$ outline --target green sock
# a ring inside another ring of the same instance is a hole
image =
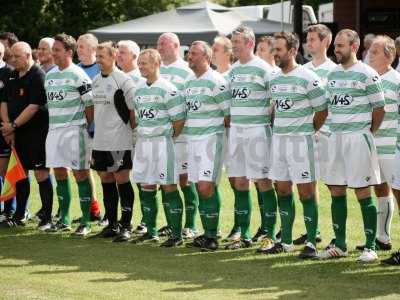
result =
[[[191,184],[182,188],[181,189],[184,196],[185,206],[185,228],[189,228],[193,230],[195,230],[195,221],[198,210],[199,201],[199,197],[194,183],[189,183]]]
[[[157,236],[157,231],[156,224],[158,211],[157,198],[157,190],[151,191],[146,191],[142,190],[142,197],[143,215],[143,219],[145,223],[147,226],[147,232],[153,236]]]
[[[56,190],[58,198],[59,203],[60,211],[61,222],[64,224],[69,225],[71,224],[70,214],[71,194],[71,186],[69,177],[66,178],[68,179],[62,180],[57,180],[57,185]]]
[[[233,226],[232,231],[236,232],[240,232],[241,230],[239,224],[238,211],[238,207],[236,199],[236,194],[237,190],[233,187],[232,187],[234,194],[235,199],[234,204],[234,222]]]
[[[260,195],[263,200],[264,208],[263,210],[264,212],[263,216],[264,222],[261,223],[265,225],[262,227],[263,233],[264,231],[269,239],[275,240],[275,229],[277,218],[277,199],[276,194],[274,189],[273,188],[269,190],[264,192],[260,192]]]
[[[366,245],[365,247],[369,249],[375,250],[375,242],[377,230],[377,210],[375,202],[372,198],[373,197],[367,197],[369,198],[361,199],[359,201],[360,205],[363,219],[365,236],[366,236]]]
[[[201,221],[204,232],[204,233],[206,236],[208,235],[207,228],[206,209],[205,206],[205,200],[206,202],[207,198],[202,198],[199,194],[199,203],[198,207]]]
[[[265,212],[264,203],[264,199],[261,195],[262,191],[261,193],[258,188],[256,188],[257,198],[258,203],[259,207],[260,217],[260,228],[265,234]]]
[[[335,243],[336,246],[343,250],[347,250],[346,239],[346,231],[347,209],[347,204],[346,195],[342,196],[332,196],[331,210],[332,218],[332,224],[334,231],[336,240]]]
[[[166,194],[162,188],[160,189],[161,193],[161,202],[163,206],[164,210],[165,220],[166,218],[167,225],[170,225],[171,223],[170,216],[169,212],[168,214],[170,204],[169,203],[166,199]]]
[[[169,221],[168,225],[172,228],[173,237],[177,238],[181,238],[182,236],[182,225],[183,205],[182,200],[178,190],[169,193],[165,193],[165,199],[164,201],[168,203],[168,209],[164,211],[166,215],[169,215],[168,219]]]
[[[90,209],[92,198],[92,189],[88,178],[82,181],[78,182],[77,181],[78,188],[78,192],[80,201],[80,205],[82,213],[82,217],[80,223],[81,225],[90,226]]]
[[[289,194],[291,195],[283,196],[278,196],[279,211],[281,219],[281,239],[282,243],[288,244],[292,244],[292,233],[293,225],[295,217],[295,205],[293,197],[293,193]]]
[[[316,240],[318,221],[318,206],[315,200],[314,196],[308,199],[302,199],[301,202],[303,206],[304,214],[304,219],[305,225],[307,232],[307,241],[312,243],[315,247],[316,245]]]
[[[214,188],[214,195],[217,205],[218,210],[218,214],[220,215],[221,202],[221,199],[218,186],[216,185]],[[217,219],[218,224],[217,225],[217,230],[216,235],[217,235],[220,229],[220,226],[219,217]]]
[[[203,226],[205,231],[205,235],[208,237],[216,238],[218,230],[219,222],[220,207],[220,203],[218,200],[217,191],[215,190],[214,194],[208,198],[204,198],[199,195],[201,206],[201,213]]]
[[[252,206],[251,205],[251,200],[250,193],[247,189],[247,191],[241,191],[235,190],[235,204],[237,204],[237,209],[235,209],[235,213],[237,213],[238,223],[240,227],[241,231],[241,238],[245,240],[251,240],[250,230],[251,210]]]

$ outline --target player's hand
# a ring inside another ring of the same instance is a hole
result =
[[[4,136],[4,138],[7,144],[11,146],[12,147],[16,146],[15,145],[15,135],[16,134],[12,133],[11,134]]]
[[[9,135],[13,133],[14,132],[14,128],[12,127],[12,123],[7,122],[3,122],[1,123],[2,125],[0,129],[2,133],[2,134],[4,137]]]
[[[93,138],[94,136],[95,126],[94,122],[91,122],[91,123],[87,125],[87,131],[90,138]]]

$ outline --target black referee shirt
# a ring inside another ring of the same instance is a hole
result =
[[[46,106],[47,101],[44,86],[45,73],[38,65],[34,64],[24,76],[20,77],[18,71],[13,70],[5,87],[6,89],[6,96],[4,100],[7,104],[10,121],[14,121],[28,105],[32,104],[39,105],[39,111],[26,123],[17,129],[19,131],[25,129],[43,129],[48,128],[49,120],[48,113]]]
[[[5,87],[7,83],[9,78],[12,71],[12,68],[8,65],[6,64],[4,67],[0,68],[0,102],[4,100],[5,98]]]

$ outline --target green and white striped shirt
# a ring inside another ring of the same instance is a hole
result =
[[[264,61],[258,57],[255,56],[252,60],[242,65],[239,60],[235,63],[234,63],[229,74],[231,94],[231,126],[262,126],[270,124],[271,106],[270,102],[269,87],[270,74],[272,73],[271,67]]]
[[[375,135],[375,139],[379,158],[389,159],[393,159],[395,154],[397,133],[398,121],[398,106],[400,102],[400,74],[392,68],[390,70],[381,76],[382,84],[384,90],[385,98],[385,112],[384,119],[381,125]]]
[[[86,124],[85,108],[89,106],[93,106],[92,83],[90,79],[83,69],[74,64],[72,64],[63,70],[58,69],[52,72],[47,73],[45,79],[45,86],[47,98],[47,102],[49,113],[49,129],[52,129],[60,127],[76,126]]]
[[[372,112],[374,108],[385,106],[384,94],[381,79],[377,72],[367,65],[359,61],[349,68],[345,69],[339,64],[328,76],[328,83],[326,89],[326,97],[329,102],[329,108],[331,115],[330,131],[334,132],[339,132],[346,133],[369,129],[372,121]]]
[[[186,116],[184,100],[182,96],[173,84],[160,77],[159,79],[149,86],[147,85],[146,81],[141,81],[137,87],[134,96],[133,105],[134,105],[138,136],[143,137],[172,136],[173,132],[172,123],[174,121],[185,119]]]
[[[275,106],[275,117],[273,131],[274,135],[311,135],[315,133],[313,122],[314,112],[318,112],[327,109],[327,103],[325,97],[325,91],[318,76],[313,72],[303,66],[298,66],[286,74],[281,72],[274,76],[270,81],[271,91],[271,98]]]
[[[317,66],[314,66],[313,62],[311,61],[303,65],[305,67],[313,71],[317,74],[321,81],[323,87],[326,88],[328,74],[337,66],[333,61],[328,58],[326,61],[321,64]],[[328,113],[328,116],[324,124],[320,129],[319,131],[326,134],[330,134],[329,126],[330,120],[330,116]]]
[[[230,92],[228,84],[222,75],[210,68],[210,69],[198,78],[194,75],[189,77],[185,85],[184,95],[185,97],[187,112],[187,118],[183,132],[188,139],[194,139],[218,133],[224,133],[224,116],[229,116]]]
[[[185,87],[185,83],[187,79],[190,75],[193,75],[193,71],[189,68],[187,62],[180,58],[171,64],[167,65],[162,64],[160,69],[160,73],[161,77],[175,85],[178,90],[182,93]],[[176,142],[185,142],[185,135],[181,134],[176,140]]]

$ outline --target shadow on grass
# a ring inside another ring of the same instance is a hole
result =
[[[181,292],[188,293],[199,292],[209,289],[225,290],[223,289],[236,290],[238,295],[265,298],[273,294],[275,298],[296,299],[301,298],[344,299],[369,298],[400,294],[400,268],[379,266],[380,264],[364,265],[355,262],[355,254],[343,260],[327,261],[300,261],[295,254],[274,256],[256,255],[254,249],[235,251],[218,251],[214,253],[202,253],[195,249],[180,248],[176,249],[165,249],[154,246],[139,246],[129,243],[117,244],[101,239],[78,239],[63,235],[51,235],[38,233],[30,228],[21,230],[0,230],[0,258],[23,260],[23,264],[7,264],[0,260],[0,268],[24,268],[28,266],[40,266],[45,265],[66,267],[71,269],[64,270],[34,271],[29,274],[55,275],[82,272],[106,272],[108,276],[90,281],[94,283],[116,283],[143,280],[166,283],[176,283],[178,287],[161,290],[168,295]],[[109,277],[110,273],[116,273],[115,278]]]

